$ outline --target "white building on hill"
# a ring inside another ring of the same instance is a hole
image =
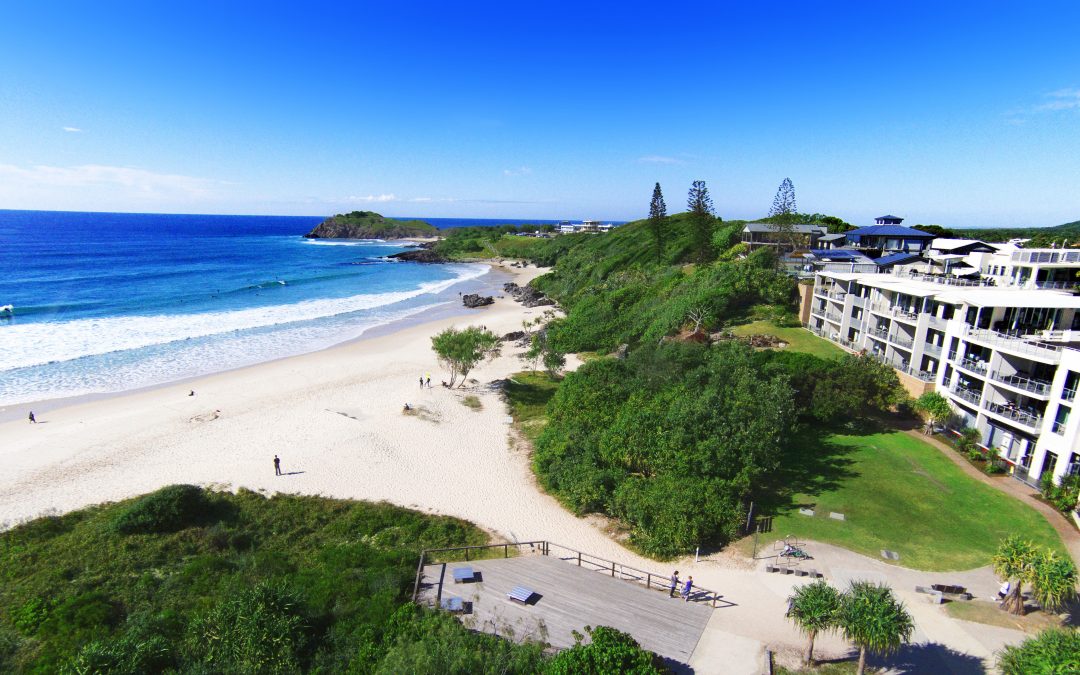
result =
[[[810,330],[852,351],[870,354],[897,369],[906,388],[915,396],[935,388],[948,398],[959,420],[957,427],[977,427],[984,443],[1009,464],[1014,476],[1035,486],[1044,475],[1059,480],[1067,474],[1080,472],[1080,412],[1072,415],[1080,382],[1080,296],[1072,294],[1080,268],[1080,249],[1020,249],[1010,245],[975,245],[944,241],[919,262],[894,267],[891,273],[817,272],[812,288],[803,289],[802,318]],[[946,264],[965,276],[943,272]],[[933,264],[933,255],[946,258]]]

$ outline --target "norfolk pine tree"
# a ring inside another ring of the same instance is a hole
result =
[[[657,262],[661,261],[663,251],[665,223],[667,214],[666,207],[663,197],[660,184],[656,182],[650,204],[650,208],[648,220],[649,227],[654,237],[656,248]]]
[[[712,201],[704,181],[697,180],[693,182],[688,194],[688,210],[691,214],[692,236],[692,241],[698,262],[706,262],[712,258],[712,230],[716,219],[714,215]]]
[[[788,243],[794,250],[798,243],[798,237],[794,227],[798,218],[796,207],[794,187],[790,178],[785,178],[779,187],[771,208],[769,212],[769,220],[777,226],[780,238]]]

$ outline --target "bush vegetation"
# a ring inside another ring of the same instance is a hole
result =
[[[544,672],[548,662],[540,645],[514,643],[469,631],[452,617],[415,607],[408,602],[421,548],[485,544],[486,534],[457,519],[425,515],[389,505],[296,496],[210,493],[191,486],[171,486],[141,498],[37,520],[0,534],[0,672],[132,673],[173,672],[447,672]]]

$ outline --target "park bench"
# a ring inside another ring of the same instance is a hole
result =
[[[465,566],[463,567],[457,567],[453,569],[453,577],[455,583],[460,583],[468,581],[473,581],[475,578],[475,572],[471,566]]]
[[[528,602],[534,594],[534,591],[525,587],[520,586],[516,586],[507,594],[508,598],[512,601],[522,604],[528,604]]]
[[[943,596],[951,600],[972,600],[972,593],[967,592],[965,587],[956,585],[933,584],[931,587],[934,591],[940,592]]]
[[[944,594],[941,592],[931,587],[919,586],[915,586],[915,592],[928,595],[928,600],[935,604],[942,604],[944,601]]]

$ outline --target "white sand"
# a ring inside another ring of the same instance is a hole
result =
[[[734,567],[724,556],[664,565],[643,559],[614,542],[593,519],[576,518],[537,488],[526,453],[511,438],[507,407],[487,384],[525,368],[515,347],[505,343],[502,356],[472,372],[478,383],[453,392],[438,385],[448,374],[436,364],[429,337],[448,326],[483,325],[500,334],[520,329],[522,320],[538,317],[548,308],[527,309],[505,297],[472,317],[437,320],[380,337],[160,388],[63,407],[41,414],[37,426],[22,419],[0,423],[0,525],[137,495],[173,483],[387,501],[419,510],[462,517],[509,541],[544,539],[646,570],[664,572],[674,566],[703,586],[721,592],[739,606],[717,611],[693,664],[703,673],[733,656],[734,642],[723,635],[742,636],[751,653],[763,644],[795,654],[803,640],[783,616],[794,579]],[[966,632],[951,640],[940,634],[943,618],[937,608],[919,606],[920,623],[933,621],[940,640],[984,657],[991,650],[974,648]],[[522,285],[543,271],[532,267],[507,269]],[[833,637],[821,640],[822,653],[842,653],[846,647]],[[460,402],[467,395],[477,395],[484,406],[477,412]],[[280,457],[285,476],[274,476],[272,457]],[[434,387],[421,389],[417,379],[430,373]],[[405,401],[419,409],[416,415],[402,414]]]

